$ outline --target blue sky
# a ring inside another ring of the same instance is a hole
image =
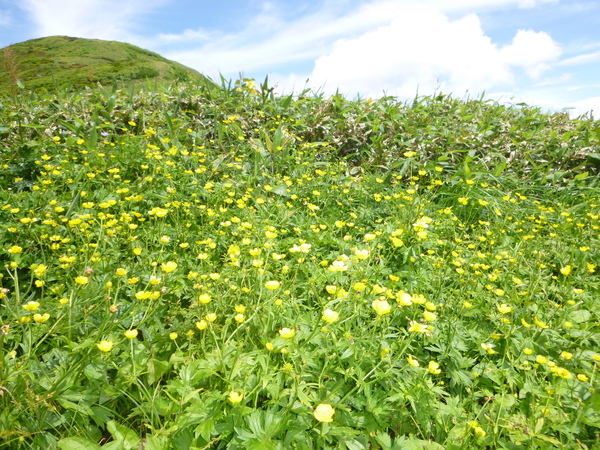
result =
[[[460,98],[477,98],[484,92],[486,97],[509,103],[523,102],[548,109],[569,109],[574,116],[594,109],[596,118],[600,118],[600,1],[582,0],[294,0],[226,0],[222,1],[184,0],[0,0],[0,47],[38,37],[61,35],[129,42],[194,68],[217,80],[220,74],[229,79],[236,79],[241,75],[261,81],[268,75],[270,83],[282,94],[309,87],[329,95],[337,90],[350,98],[394,95],[403,101],[440,91]]]

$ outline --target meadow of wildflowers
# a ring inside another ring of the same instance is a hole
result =
[[[204,449],[317,449],[596,448],[600,443],[600,400],[598,370],[600,362],[599,253],[600,202],[597,181],[600,125],[587,117],[571,121],[566,114],[548,115],[524,105],[508,107],[481,100],[461,101],[440,95],[402,104],[390,99],[349,101],[339,96],[276,97],[270,87],[242,79],[234,85],[179,86],[149,91],[95,90],[41,94],[22,92],[0,101],[0,448]]]

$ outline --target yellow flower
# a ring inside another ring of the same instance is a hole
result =
[[[498,296],[503,296],[505,293],[505,291],[501,289],[498,289],[494,290],[494,293]]]
[[[505,314],[507,314],[511,312],[512,311],[512,307],[504,303],[500,305],[497,305],[497,309],[500,313]]]
[[[130,339],[133,339],[137,337],[138,335],[138,330],[134,329],[129,329],[124,332],[124,336]]]
[[[400,239],[396,237],[390,237],[391,240],[394,247],[402,247],[404,244],[404,242]]]
[[[84,285],[88,283],[89,283],[89,278],[85,276],[79,276],[75,278],[75,281],[77,284]]]
[[[366,284],[363,282],[355,282],[352,287],[355,291],[360,292],[364,291],[366,288]]]
[[[589,377],[584,374],[578,374],[577,377],[580,381],[585,382],[587,382],[589,379]]]
[[[412,300],[413,303],[420,304],[424,304],[426,303],[426,299],[424,295],[420,294],[415,294],[411,296]]]
[[[356,249],[355,254],[359,260],[366,260],[369,256],[370,253],[369,250],[365,249],[361,250],[357,250]]]
[[[116,275],[121,276],[125,276],[127,274],[127,270],[123,268],[120,268],[116,269]]]
[[[272,351],[274,349],[274,345],[270,342],[267,342],[265,345],[265,346],[268,351]]]
[[[242,323],[245,319],[245,318],[244,314],[239,313],[234,316],[234,320],[239,323]]]
[[[560,267],[560,271],[562,275],[567,276],[571,274],[572,270],[572,266],[571,265],[567,265],[561,268]]]
[[[206,293],[204,293],[199,296],[199,302],[202,304],[206,304],[210,303],[212,299],[210,295]]]
[[[35,275],[39,277],[43,276],[46,273],[48,266],[41,264],[34,269],[34,271]]]
[[[203,330],[207,328],[208,324],[206,320],[201,320],[195,323],[196,327],[200,330]]]
[[[472,427],[475,434],[478,438],[482,438],[486,436],[487,433],[481,428],[477,422],[478,421],[470,421],[466,423],[468,424]]]
[[[328,323],[332,323],[338,320],[339,316],[340,315],[336,312],[328,308],[323,311],[322,315],[322,319]]]
[[[534,323],[539,327],[545,329],[549,328],[549,326],[545,323],[538,320],[537,316],[535,316],[534,319]]]
[[[423,312],[423,316],[426,321],[429,322],[435,321],[437,318],[437,317],[436,313],[426,310]]]
[[[34,321],[38,323],[43,323],[47,321],[50,317],[50,314],[46,313],[42,315],[43,314],[36,313],[33,317]]]
[[[327,285],[325,289],[326,289],[327,293],[331,294],[329,295],[334,295],[337,291],[338,290],[337,286],[333,285]]]
[[[217,317],[217,314],[215,313],[210,313],[206,315],[205,318],[208,322],[212,322],[216,321]]]
[[[133,253],[137,256],[140,256],[142,253],[142,249],[137,247],[133,249]]]
[[[441,370],[438,363],[434,361],[430,361],[428,365],[428,371],[432,374],[437,374],[441,373]]]
[[[170,273],[176,270],[178,266],[178,264],[177,263],[173,261],[170,261],[161,265],[161,269],[166,273]]]
[[[408,363],[413,367],[419,367],[419,365],[420,365],[418,361],[411,356],[413,355],[408,355],[407,360]]]
[[[562,359],[569,360],[573,358],[573,354],[567,351],[563,351],[560,356],[561,356]]]
[[[245,306],[240,304],[235,306],[235,311],[238,313],[244,313],[246,312],[246,308]]]
[[[291,338],[295,336],[295,331],[296,330],[285,327],[279,330],[279,332],[280,336],[287,339],[287,338]]]
[[[329,423],[333,421],[333,417],[335,410],[331,405],[322,403],[318,405],[315,409],[313,415],[317,421],[325,423]]]
[[[523,349],[523,352],[527,355],[531,355],[533,352],[534,351],[530,348],[527,347]]]
[[[403,291],[399,291],[396,295],[396,300],[400,306],[409,306],[413,304],[413,300],[411,295]]]
[[[387,314],[391,312],[391,307],[387,300],[374,300],[372,303],[372,307],[376,312],[379,316]]]
[[[30,301],[26,304],[21,306],[26,310],[29,311],[35,311],[40,308],[38,307],[40,306],[39,302],[31,301]]]
[[[535,359],[537,363],[541,364],[545,364],[548,363],[548,359],[545,356],[541,355],[537,355]]]
[[[425,333],[430,335],[431,334],[428,325],[424,324],[414,321],[410,321],[410,325],[408,331],[410,332],[414,332]]]
[[[178,333],[174,332],[172,332],[169,334],[169,338],[172,340],[174,340],[178,338]]]
[[[494,344],[488,343],[481,343],[481,348],[485,350],[489,355],[497,353],[493,350]]]
[[[8,253],[14,254],[18,254],[22,252],[23,248],[17,245],[14,245],[8,249]]]
[[[243,393],[239,393],[235,391],[231,391],[228,397],[228,399],[232,404],[236,404],[239,403],[243,400],[244,396],[244,394]]]
[[[328,269],[331,272],[341,272],[345,271],[349,268],[348,267],[344,261],[337,260],[332,262]]]
[[[280,282],[275,280],[273,280],[265,283],[265,288],[267,288],[269,290],[275,290],[279,288],[280,286]]]
[[[552,369],[551,367],[551,372],[560,377],[564,379],[571,379],[572,375],[567,369],[559,367],[553,367]]]
[[[103,352],[109,352],[112,350],[113,346],[114,345],[112,341],[108,340],[104,340],[97,344],[96,344],[99,350]]]

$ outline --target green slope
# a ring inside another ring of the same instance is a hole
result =
[[[157,54],[130,44],[120,42],[78,38],[63,36],[51,36],[11,45],[0,50],[0,91],[14,90],[18,79],[26,88],[36,90],[42,88],[50,89],[68,84],[74,87],[94,86],[112,84],[116,81],[126,86],[144,83],[148,80],[158,83],[170,83],[178,81],[202,81],[206,79],[202,74],[181,64],[169,60]]]

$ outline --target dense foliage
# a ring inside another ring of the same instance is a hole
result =
[[[599,445],[600,411],[599,239],[600,215],[597,181],[600,125],[590,118],[545,113],[525,105],[507,106],[481,99],[465,101],[439,95],[404,104],[389,98],[350,101],[338,95],[275,96],[272,88],[243,79],[232,85],[177,86],[158,91],[85,90],[44,96],[21,90],[0,103],[0,325],[0,442],[9,448],[113,449],[214,448],[265,449],[347,448],[351,449],[592,448]]]

